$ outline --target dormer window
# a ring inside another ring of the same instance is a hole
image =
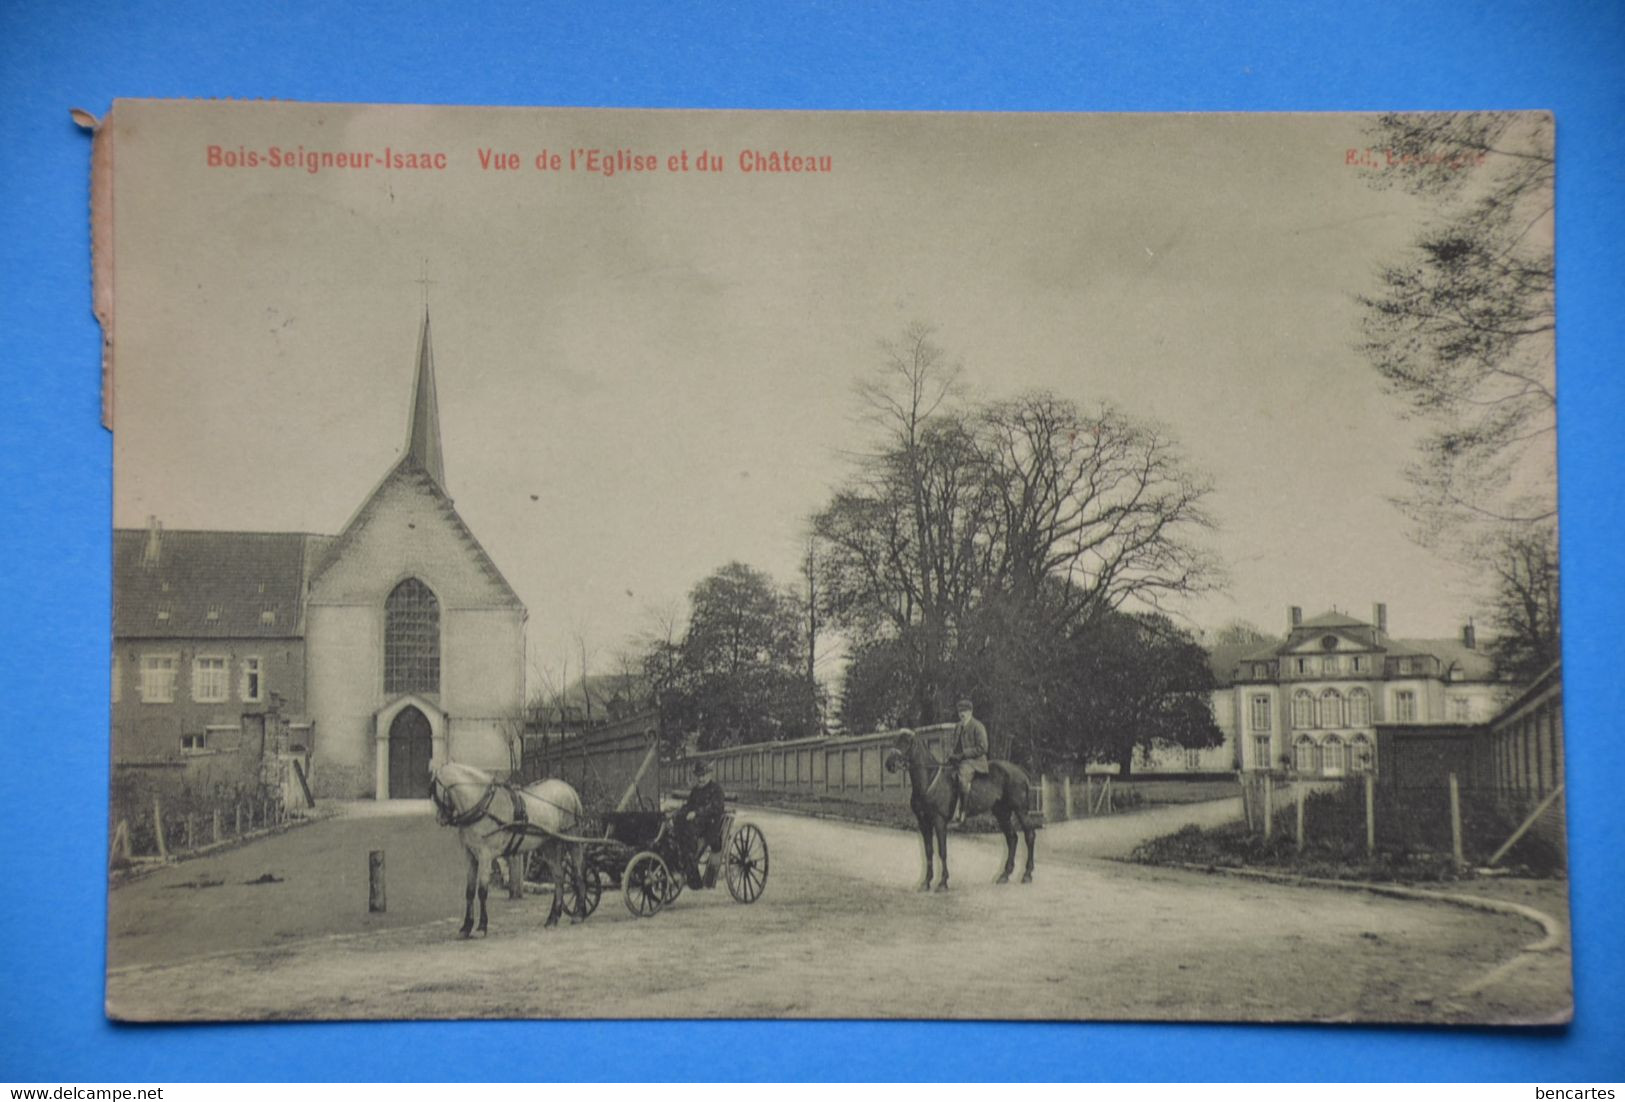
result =
[[[264,626],[274,626],[277,621],[277,614],[275,609],[264,609],[260,615],[260,623]]]
[[[170,620],[171,616],[170,610],[166,608],[160,608],[156,614],[156,618],[159,623],[166,623]]]
[[[217,605],[213,605],[208,608],[205,619],[209,622],[218,622],[221,617],[221,607]]]

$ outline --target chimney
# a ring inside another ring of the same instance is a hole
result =
[[[1302,608],[1299,606],[1289,606],[1289,631],[1300,626],[1303,618],[1302,613]]]
[[[150,568],[158,566],[161,553],[162,525],[155,515],[149,515],[149,522],[147,539],[142,560],[143,566]]]
[[[1462,643],[1468,649],[1476,649],[1476,634],[1474,625],[1470,617],[1462,630]]]
[[[1372,621],[1374,625],[1379,632],[1386,633],[1388,629],[1386,604],[1378,602],[1373,605]]]

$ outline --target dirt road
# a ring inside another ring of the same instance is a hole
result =
[[[458,941],[462,875],[455,839],[421,812],[403,817],[338,819],[179,866],[113,892],[108,1006],[116,1016],[141,1020],[234,1018],[873,1016],[1039,1018],[1458,1020],[1475,1014],[1446,997],[1531,940],[1528,923],[1448,907],[1215,878],[1076,858],[1062,831],[1041,832],[1038,882],[995,887],[1002,840],[954,836],[950,843],[954,890],[919,895],[918,840],[898,831],[754,812],[773,849],[767,893],[755,906],[738,906],[723,890],[685,893],[673,908],[651,919],[633,919],[613,894],[587,924],[544,931],[545,900],[492,898],[492,933],[485,940]],[[366,915],[365,860],[369,847],[388,850],[390,912]],[[247,884],[268,871],[277,882]]]

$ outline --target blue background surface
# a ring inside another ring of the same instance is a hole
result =
[[[1615,733],[1625,708],[1620,645],[1621,318],[1625,318],[1625,18],[1619,4],[1471,3],[1382,5],[1267,1],[1215,10],[1171,4],[871,5],[535,5],[393,3],[56,3],[0,1],[0,351],[6,397],[1,432],[0,677],[5,778],[0,799],[0,1079],[57,1080],[572,1078],[1515,1079],[1555,1082],[1625,1078],[1625,959],[1620,912],[1624,757]],[[117,1027],[102,1018],[111,439],[98,426],[99,333],[89,309],[87,138],[68,121],[70,105],[104,113],[114,96],[287,98],[300,100],[661,107],[1070,110],[1327,110],[1479,107],[1552,108],[1559,122],[1560,414],[1568,739],[1577,1008],[1572,1029],[1534,1032],[1321,1027],[827,1023],[482,1023]]]

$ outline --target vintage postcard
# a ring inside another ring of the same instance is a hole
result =
[[[636,111],[123,101],[94,126],[95,303],[105,329],[105,411],[115,452],[107,1013],[125,1020],[801,1017],[1555,1023],[1571,1015],[1556,512],[1552,117],[1539,113],[1145,116]]]

